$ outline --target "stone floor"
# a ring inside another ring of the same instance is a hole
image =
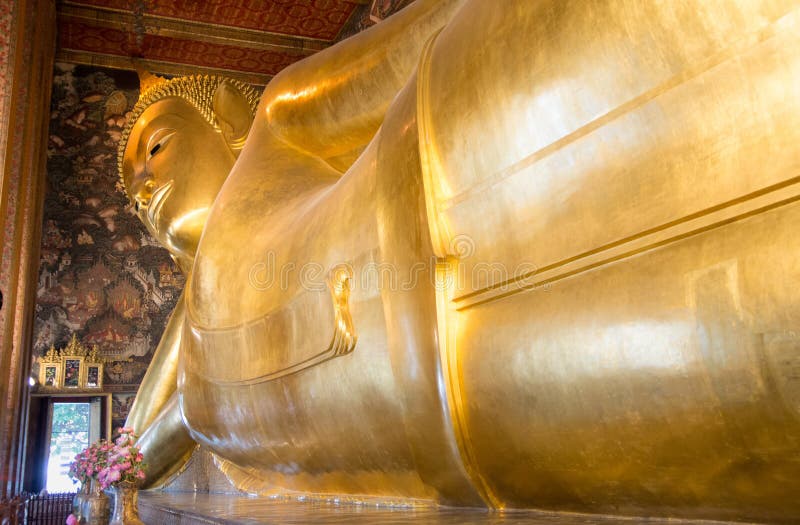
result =
[[[200,525],[217,524],[228,525],[273,524],[277,525],[322,524],[392,525],[397,524],[470,525],[606,525],[618,523],[638,525],[718,524],[722,522],[658,519],[628,518],[540,512],[506,513],[502,515],[464,509],[398,508],[379,508],[375,506],[313,502],[282,501],[234,495],[182,493],[145,493],[140,494],[139,507],[140,517],[148,525]]]

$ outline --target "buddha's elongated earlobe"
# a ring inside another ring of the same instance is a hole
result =
[[[238,88],[227,81],[222,81],[214,92],[213,109],[225,141],[236,156],[241,149],[248,136],[253,117],[249,102],[245,96]]]

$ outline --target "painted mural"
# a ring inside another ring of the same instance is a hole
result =
[[[56,63],[52,100],[47,169],[48,186],[45,198],[34,338],[34,354],[43,355],[51,345],[63,347],[74,332],[85,346],[96,345],[105,361],[104,390],[114,392],[114,409],[117,421],[125,412],[124,406],[138,387],[184,284],[184,278],[168,255],[146,231],[134,214],[118,180],[116,162],[117,144],[126,122],[126,114],[138,98],[138,79],[134,73]]]
[[[123,426],[126,420],[135,399],[135,393],[116,393],[112,395],[112,428],[116,429]]]

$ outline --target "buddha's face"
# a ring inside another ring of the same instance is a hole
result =
[[[139,216],[150,232],[178,259],[193,258],[211,206],[233,166],[235,159],[221,134],[215,130],[191,104],[177,96],[156,101],[144,111],[133,127],[123,156],[123,179]]]

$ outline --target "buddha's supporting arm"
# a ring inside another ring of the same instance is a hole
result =
[[[345,171],[355,160],[377,131],[391,102],[417,66],[420,54],[427,40],[451,18],[465,1],[461,0],[419,0],[380,24],[283,70],[266,88],[256,120],[255,132],[262,132],[265,120],[270,131],[288,144],[322,159],[341,172]]]
[[[144,377],[126,422],[126,426],[132,428],[139,434],[144,433],[159,414],[175,392],[177,387],[177,369],[181,335],[184,326],[185,306],[184,294],[181,295],[166,326],[153,358]]]
[[[138,444],[147,462],[145,486],[150,487],[157,487],[164,484],[185,465],[196,447],[183,422],[179,405],[178,394],[176,391],[162,406],[158,416],[140,437]]]
[[[178,404],[177,387],[177,370],[182,331],[184,326],[185,310],[185,294],[181,294],[167,325],[140,387],[133,405],[126,421],[126,426],[133,428],[140,435],[139,444],[147,459],[147,478],[143,484],[148,487],[160,486],[169,480],[171,476],[181,469],[189,458],[196,445],[189,435],[183,423]]]

